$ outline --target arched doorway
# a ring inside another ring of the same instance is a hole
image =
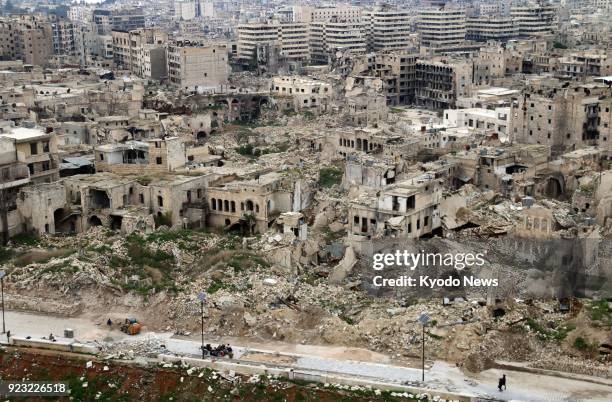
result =
[[[114,230],[121,230],[122,225],[122,221],[123,217],[119,215],[111,215],[110,217],[110,221],[111,229]]]
[[[545,192],[545,196],[549,198],[559,199],[563,194],[562,185],[558,178],[553,177],[549,177],[546,184]]]
[[[102,226],[102,222],[100,218],[95,215],[93,215],[89,218],[88,222],[90,227],[98,226]]]

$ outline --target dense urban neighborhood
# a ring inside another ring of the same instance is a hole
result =
[[[0,0],[0,267],[2,323],[0,338],[0,397],[87,401],[608,401],[612,398],[612,8],[609,0],[310,0],[306,1],[176,0]]]

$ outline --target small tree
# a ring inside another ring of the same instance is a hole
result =
[[[248,212],[244,214],[243,217],[248,227],[249,231],[249,235],[252,236],[253,234],[253,227],[255,223],[256,219],[254,215],[252,213]]]

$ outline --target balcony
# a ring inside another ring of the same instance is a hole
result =
[[[6,189],[15,187],[20,186],[26,184],[30,182],[30,176],[28,168],[25,164],[17,164],[15,165],[11,165],[7,167],[0,167],[0,189]]]

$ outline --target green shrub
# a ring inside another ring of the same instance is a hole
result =
[[[0,264],[2,264],[8,262],[13,256],[14,252],[10,249],[3,247],[0,246]]]
[[[154,218],[156,228],[163,226],[171,227],[172,225],[172,214],[171,212],[167,212],[161,215],[156,215]]]
[[[241,155],[246,156],[253,156],[254,154],[254,146],[251,144],[246,144],[239,147],[235,148],[236,152],[237,152]]]
[[[18,246],[35,246],[39,244],[39,239],[36,235],[29,233],[22,233],[15,235],[12,239],[12,241]]]
[[[574,342],[574,347],[577,349],[582,350],[586,350],[588,347],[589,346],[585,339],[581,337],[577,337]]]
[[[319,184],[323,187],[332,187],[333,185],[340,184],[342,180],[343,173],[340,169],[333,167],[326,167],[320,169],[319,174]]]

